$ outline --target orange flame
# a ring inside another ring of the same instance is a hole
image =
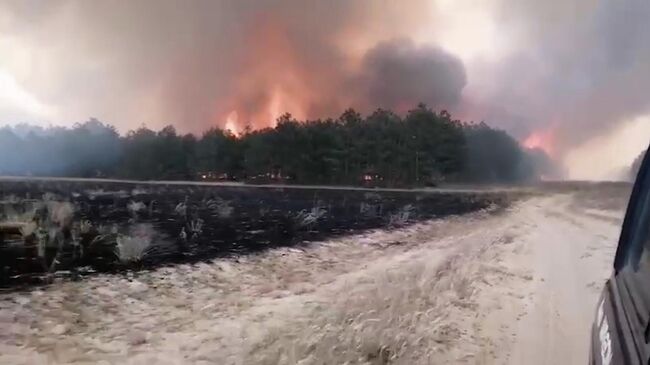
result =
[[[249,125],[254,129],[275,126],[277,118],[288,112],[298,119],[304,119],[307,115],[310,104],[316,97],[313,85],[317,79],[313,72],[309,72],[296,52],[285,27],[270,18],[260,22],[249,36],[248,47],[246,51],[244,63],[229,104],[229,108],[216,113],[215,120],[225,122],[224,127],[231,130],[234,134],[241,133],[244,125]]]
[[[554,132],[552,128],[546,130],[536,131],[532,133],[526,138],[522,141],[522,145],[526,148],[531,149],[540,149],[550,156],[554,156],[553,155],[555,151],[554,144]]]
[[[232,112],[228,114],[224,127],[224,129],[236,136],[239,136],[241,132],[239,129],[238,120],[238,116],[237,112],[233,110]]]

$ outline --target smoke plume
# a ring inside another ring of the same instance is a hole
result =
[[[363,61],[366,49],[382,40],[408,36],[415,25],[424,23],[427,5],[422,0],[405,7],[398,2],[348,1],[306,2],[297,0],[275,1],[194,1],[182,3],[175,1],[137,0],[132,2],[103,2],[65,1],[42,3],[11,2],[1,5],[0,31],[10,34],[18,47],[12,52],[15,59],[6,61],[4,66],[20,77],[23,84],[35,93],[38,99],[55,106],[61,119],[85,120],[89,115],[114,124],[122,130],[133,128],[144,122],[155,128],[172,122],[181,130],[198,132],[210,126],[223,126],[228,122],[241,125],[251,123],[253,127],[269,126],[280,113],[289,112],[303,119],[330,116],[352,106],[351,99],[376,109],[372,96],[359,94],[367,91],[385,94],[375,75],[367,74],[369,91],[351,84],[360,77],[359,63]],[[414,45],[408,45],[408,54],[393,55],[393,61],[406,62],[410,54],[421,59],[419,67],[427,67],[425,59],[437,54],[419,55]],[[29,64],[22,63],[20,46],[29,54]],[[401,51],[395,47],[376,50],[385,54]],[[446,72],[444,65],[433,68],[433,72]],[[391,68],[409,66],[378,65]]]
[[[270,126],[284,111],[306,119],[336,116],[351,106],[365,113],[379,107],[401,111],[419,102],[451,110],[458,118],[480,120],[505,129],[531,147],[542,148],[559,159],[575,147],[624,127],[628,120],[650,113],[650,91],[650,2],[643,0],[609,1],[591,0],[579,1],[431,0],[399,1],[199,0],[183,3],[173,0],[142,0],[115,2],[66,0],[47,2],[7,1],[0,3],[0,112],[0,123],[36,121],[70,124],[93,117],[115,125],[123,132],[145,123],[154,129],[172,123],[181,131],[198,132],[212,126],[233,128]],[[14,91],[10,101],[24,109],[3,106],[3,89]],[[31,120],[21,110],[32,110]]]
[[[420,102],[424,102],[435,108],[445,108],[455,105],[459,102],[462,90],[466,83],[466,76],[464,66],[458,58],[440,49],[432,47],[417,47],[411,42],[407,40],[396,40],[381,43],[367,52],[362,60],[359,97],[363,100],[357,104],[363,106],[367,109],[375,107],[388,108],[402,113]]]
[[[483,70],[489,70],[498,78],[489,77],[491,84],[468,92],[484,103],[477,114],[495,112],[496,122],[516,131],[522,138],[539,131],[552,135],[552,147],[558,155],[595,137],[609,133],[634,117],[648,113],[650,105],[650,40],[647,36],[650,32],[650,3],[642,0],[620,1],[543,1],[527,0],[514,3],[502,1],[495,7],[500,31],[515,36],[513,49],[493,64],[479,66]]]

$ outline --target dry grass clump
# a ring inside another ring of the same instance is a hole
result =
[[[122,235],[118,235],[116,239],[116,245],[115,252],[120,261],[125,263],[134,262],[140,261],[144,256],[146,250],[150,245],[150,241],[143,240],[137,237],[133,237]]]
[[[389,217],[389,226],[393,227],[397,226],[397,227],[406,225],[412,217],[414,213],[415,209],[414,205],[408,204],[395,213],[391,214]]]
[[[75,220],[75,207],[70,201],[65,201],[53,194],[45,193],[41,199],[22,199],[10,196],[0,201],[0,244],[8,246],[28,262],[32,271],[38,275],[44,273],[47,282],[58,269],[72,267],[75,271],[77,266],[96,258],[121,264],[137,263],[145,257],[153,241],[160,238],[151,224],[139,223],[138,219],[140,215],[147,212],[147,205],[138,201],[131,201],[126,205],[131,217],[127,232],[118,232],[118,226],[107,227],[101,225],[95,226],[88,220]],[[191,225],[193,235],[200,233],[201,223]]]
[[[472,313],[478,305],[473,301],[481,269],[480,261],[474,260],[484,251],[464,252],[450,257],[442,263],[424,249],[410,256],[408,261],[377,266],[333,292],[331,302],[309,303],[310,309],[304,317],[290,318],[279,327],[266,327],[262,335],[255,340],[255,332],[248,334],[254,344],[245,363],[314,364],[408,364],[435,363],[440,355],[451,350],[458,352],[457,357],[472,356],[468,351],[474,341],[467,334],[460,330],[454,320],[459,312]],[[454,344],[466,342],[463,349],[452,350]]]
[[[325,216],[327,212],[327,210],[317,205],[311,208],[308,212],[307,210],[302,210],[295,215],[295,220],[296,224],[300,227],[310,227],[316,223],[317,221]]]
[[[213,215],[218,217],[222,219],[229,219],[232,215],[234,211],[234,207],[232,207],[230,202],[222,199],[218,197],[207,200],[205,203],[206,207],[211,211]]]
[[[70,202],[57,200],[53,194],[44,194],[42,200],[25,200],[11,196],[3,200],[1,205],[2,209],[1,213],[3,220],[0,224],[0,231],[5,239],[9,239],[12,243],[21,242],[26,252],[39,260],[45,273],[52,274],[56,269],[65,246],[69,243],[65,233],[73,229],[74,206]],[[55,251],[48,256],[48,251]],[[77,235],[72,235],[73,240]],[[13,208],[18,206],[22,209]]]
[[[115,254],[122,263],[129,263],[141,261],[146,254],[148,249],[151,245],[155,234],[155,230],[151,224],[139,223],[131,227],[130,234],[126,235],[118,234],[116,238]]]
[[[97,275],[78,282],[66,282],[28,297],[24,315],[34,321],[10,334],[16,341],[15,351],[30,352],[52,362],[65,363],[97,363],[102,361],[129,364],[153,363],[160,364],[193,363],[243,364],[398,364],[456,363],[478,352],[477,338],[472,331],[471,320],[482,309],[475,292],[484,276],[483,263],[492,261],[481,248],[502,235],[497,228],[487,233],[479,229],[492,215],[488,212],[478,212],[471,215],[424,222],[399,229],[369,231],[362,234],[338,238],[301,248],[279,248],[260,254],[191,265],[178,265],[139,273],[131,277]],[[146,225],[126,233],[124,237],[148,237]],[[54,343],[47,334],[61,332],[67,329]],[[91,228],[112,235],[105,228]],[[3,308],[0,304],[0,323]]]

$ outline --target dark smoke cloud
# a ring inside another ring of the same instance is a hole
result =
[[[445,108],[456,104],[460,99],[462,90],[467,82],[464,66],[458,58],[438,48],[427,46],[417,47],[409,40],[402,39],[381,43],[367,52],[362,61],[361,73],[362,97],[365,99],[362,104],[370,108],[375,107],[389,108],[398,111],[404,111],[420,102],[424,102],[435,108]]]
[[[155,129],[172,122],[181,131],[198,132],[211,125],[223,125],[230,112],[235,110],[238,123],[252,122],[258,126],[269,125],[273,107],[306,118],[334,116],[350,105],[368,111],[377,107],[401,109],[405,103],[425,102],[434,107],[451,109],[458,117],[499,125],[523,140],[533,131],[552,129],[558,157],[574,146],[620,127],[623,121],[650,112],[650,4],[647,0],[521,1],[487,0],[479,3],[493,22],[497,33],[507,39],[505,49],[494,49],[495,56],[461,60],[437,47],[436,40],[444,42],[444,32],[437,34],[448,22],[436,11],[443,6],[433,0],[398,1],[202,0],[183,2],[172,0],[96,1],[10,1],[0,1],[0,53],[4,44],[17,44],[22,48],[1,57],[0,64],[43,103],[57,111],[57,122],[73,123],[94,116],[125,131],[145,122]],[[0,115],[0,123],[17,122],[6,117],[21,114],[13,111]],[[478,3],[457,1],[465,7],[478,8]],[[467,31],[479,26],[467,20]],[[462,12],[444,15],[460,17],[464,21]],[[416,37],[424,32],[430,38]]]
[[[396,1],[361,1],[239,0],[179,2],[175,0],[139,0],[124,2],[111,2],[63,0],[55,2],[8,1],[0,4],[0,33],[8,34],[21,45],[27,45],[33,56],[25,67],[13,65],[13,73],[20,75],[21,82],[41,100],[59,111],[59,119],[82,120],[90,116],[115,124],[123,131],[145,122],[153,128],[172,122],[181,130],[198,132],[210,125],[223,125],[228,114],[234,110],[240,123],[251,122],[259,126],[268,125],[270,117],[268,111],[273,106],[306,117],[329,116],[349,106],[352,95],[345,91],[350,79],[356,77],[358,57],[356,48],[364,49],[381,40],[407,36],[419,24],[425,24],[428,4],[424,1],[414,1],[407,7]]]

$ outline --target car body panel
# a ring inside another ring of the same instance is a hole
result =
[[[650,158],[646,153],[631,194],[616,253],[612,275],[605,285],[599,301],[591,334],[591,343],[590,364],[605,365],[634,364],[650,364],[650,202]]]
[[[611,278],[607,283],[598,304],[596,312],[595,319],[592,329],[592,339],[591,344],[592,350],[590,356],[590,364],[603,365],[628,364],[641,364],[641,357],[636,347],[632,329],[630,327],[621,297],[616,293],[620,289],[615,285],[616,281]]]

